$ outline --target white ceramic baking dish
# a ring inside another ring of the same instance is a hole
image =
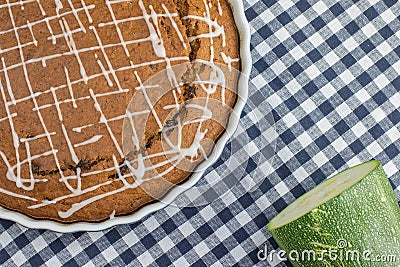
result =
[[[98,231],[103,230],[116,225],[132,223],[140,220],[144,217],[169,205],[183,192],[197,183],[204,173],[204,171],[198,171],[193,173],[189,179],[184,182],[183,186],[172,188],[160,201],[145,205],[131,214],[123,216],[119,216],[108,220],[96,223],[81,222],[71,223],[60,223],[55,221],[39,219],[34,219],[18,212],[5,209],[0,207],[0,218],[4,219],[11,220],[29,228],[43,229],[47,229],[59,232]],[[241,113],[247,100],[248,94],[248,85],[250,72],[252,65],[250,50],[250,30],[248,22],[245,16],[243,4],[241,0],[227,0],[231,5],[234,17],[240,36],[241,75],[239,80],[238,91],[238,97],[237,102],[234,107],[234,111],[230,118],[225,132],[218,140],[210,156],[200,164],[197,168],[203,170],[212,165],[221,154],[227,142],[236,129],[238,125]]]

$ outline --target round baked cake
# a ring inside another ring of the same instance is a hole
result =
[[[35,0],[0,0],[0,205],[5,208],[18,211],[32,217],[63,222],[88,221],[100,221],[115,216],[128,214],[153,201],[159,199],[175,185],[187,180],[199,164],[211,154],[215,143],[224,131],[237,98],[238,71],[240,67],[239,52],[239,38],[230,7],[226,0],[59,0],[52,1]]]

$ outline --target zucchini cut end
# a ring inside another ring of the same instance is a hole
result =
[[[358,165],[343,171],[327,179],[300,197],[288,206],[272,219],[268,225],[268,229],[271,230],[277,229],[305,215],[320,206],[341,194],[342,193],[359,182],[380,166],[380,162],[376,160],[372,160]]]

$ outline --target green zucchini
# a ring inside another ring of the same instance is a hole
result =
[[[400,266],[400,208],[388,179],[379,161],[373,160],[348,169],[326,180],[299,198],[287,207],[268,223],[268,229],[282,250],[279,254],[281,260],[290,260],[294,266],[388,266]]]

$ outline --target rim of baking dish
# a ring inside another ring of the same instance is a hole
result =
[[[101,231],[117,225],[134,223],[142,219],[146,216],[169,205],[181,194],[196,184],[203,175],[205,170],[214,164],[216,160],[220,157],[227,142],[238,127],[240,116],[247,100],[248,96],[248,85],[250,72],[252,67],[252,63],[250,49],[250,39],[251,37],[249,25],[244,12],[243,2],[240,0],[227,0],[230,4],[232,9],[233,15],[240,37],[240,48],[241,70],[238,85],[238,98],[228,122],[225,132],[218,139],[210,156],[195,168],[200,168],[203,171],[195,172],[182,184],[186,187],[176,187],[172,189],[162,197],[162,201],[147,204],[130,214],[120,216],[100,222],[83,222],[63,223],[50,220],[32,218],[19,212],[10,210],[0,207],[0,219],[10,220],[29,228],[50,230],[62,233],[78,232],[83,231]]]

